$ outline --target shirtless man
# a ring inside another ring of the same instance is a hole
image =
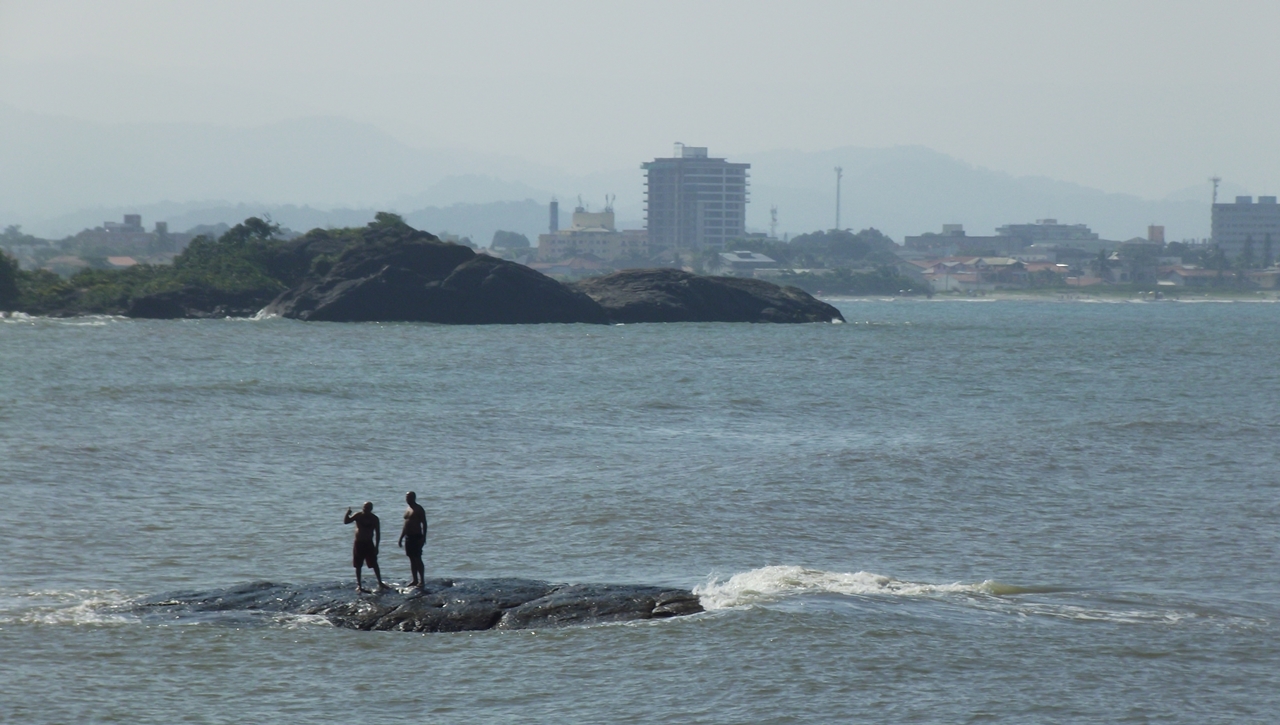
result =
[[[404,516],[404,525],[397,545],[403,547],[410,561],[412,574],[411,587],[425,588],[425,568],[422,559],[422,553],[427,533],[427,521],[424,508],[416,502],[416,492],[409,491],[405,497],[407,506]]]
[[[366,563],[374,570],[380,589],[386,587],[382,580],[377,560],[378,547],[380,543],[380,519],[372,513],[373,503],[365,502],[360,513],[353,514],[349,507],[344,518],[344,524],[356,523],[353,551],[353,565],[356,571],[358,592],[368,592],[362,585],[362,565]]]

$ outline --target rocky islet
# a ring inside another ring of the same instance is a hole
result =
[[[436,579],[429,579],[421,590],[386,589],[369,593],[358,593],[347,583],[327,583],[303,585],[257,582],[216,590],[171,593],[148,598],[123,606],[123,612],[151,619],[209,618],[222,614],[237,616],[247,614],[320,616],[335,626],[357,630],[445,632],[547,628],[659,619],[695,614],[704,610],[697,596],[688,590],[640,585],[598,584],[558,584],[526,579]]]

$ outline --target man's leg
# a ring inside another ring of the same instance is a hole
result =
[[[361,592],[365,592],[366,591],[362,584],[362,568],[358,563],[355,567],[357,582],[357,590]]]

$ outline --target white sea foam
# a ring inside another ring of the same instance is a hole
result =
[[[124,623],[129,620],[114,608],[130,600],[126,595],[116,590],[83,590],[52,590],[28,592],[15,596],[5,596],[0,607],[0,625],[15,624],[58,625],[95,625]]]
[[[1251,617],[1175,605],[1114,600],[1113,596],[1100,597],[1095,593],[1064,590],[1060,587],[1014,585],[988,580],[977,583],[930,584],[906,581],[868,572],[841,573],[795,566],[770,566],[735,574],[725,581],[714,577],[693,589],[707,611],[742,608],[782,601],[791,597],[831,594],[851,596],[939,599],[971,609],[1022,618],[1036,618],[1132,625],[1201,625],[1243,628],[1265,626],[1266,622]]]
[[[706,610],[714,610],[747,606],[758,603],[776,601],[795,595],[828,593],[854,595],[922,596],[943,593],[1001,594],[1013,588],[990,581],[974,584],[929,584],[904,581],[887,576],[863,571],[852,573],[832,572],[795,566],[769,566],[733,575],[727,580],[721,581],[714,577],[693,589]]]

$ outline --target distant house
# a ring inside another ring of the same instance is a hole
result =
[[[1271,290],[1280,289],[1280,269],[1272,268],[1271,269],[1250,271],[1246,274],[1246,278],[1253,284],[1262,289],[1269,289]]]
[[[127,268],[137,265],[138,263],[134,258],[127,256],[107,256],[107,263],[113,267],[120,268]]]
[[[1069,276],[1064,279],[1067,286],[1082,287],[1097,285],[1105,282],[1102,278],[1096,276],[1086,275],[1081,275],[1077,276]]]
[[[1159,280],[1171,282],[1177,286],[1198,287],[1211,286],[1221,279],[1230,277],[1232,273],[1225,273],[1214,270],[1179,265],[1179,266],[1159,268]]]
[[[944,292],[957,291],[961,292],[982,291],[990,291],[995,289],[994,285],[982,281],[978,273],[970,272],[943,271],[936,273],[926,273],[925,278],[935,292]]]
[[[777,267],[777,261],[763,254],[747,251],[719,252],[721,265],[735,272],[750,272],[757,269],[772,268]]]

